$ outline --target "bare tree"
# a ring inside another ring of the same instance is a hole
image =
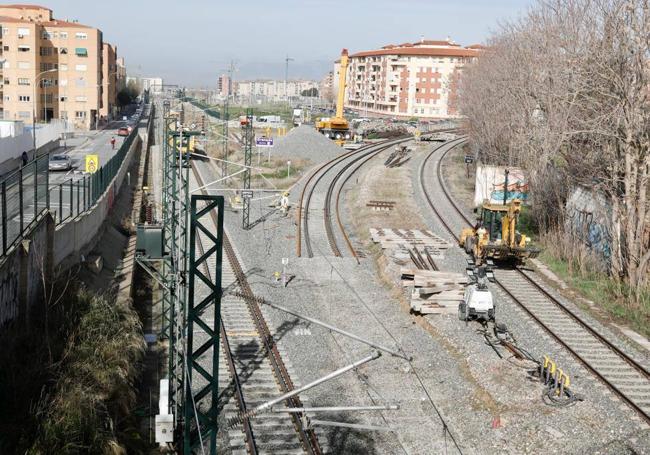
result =
[[[520,20],[503,24],[478,61],[467,67],[463,77],[460,103],[462,112],[468,117],[472,143],[483,161],[498,164],[520,166],[529,172],[536,217],[542,229],[564,226],[562,206],[572,185],[584,185],[605,196],[612,208],[607,228],[611,239],[610,271],[637,289],[646,284],[650,252],[646,238],[648,231],[648,184],[650,117],[649,99],[650,75],[650,8],[647,0],[549,0],[535,5]]]

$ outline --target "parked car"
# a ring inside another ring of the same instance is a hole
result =
[[[129,128],[125,127],[120,127],[117,132],[118,136],[129,136],[130,132]]]
[[[51,155],[49,161],[49,171],[68,171],[72,169],[72,161],[70,157],[66,155]]]

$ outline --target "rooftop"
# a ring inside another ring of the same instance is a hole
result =
[[[376,50],[358,52],[350,55],[351,58],[360,57],[391,55],[430,56],[444,56],[473,57],[478,55],[479,51],[483,46],[476,44],[464,48],[459,45],[448,38],[447,40],[427,40],[421,39],[420,41],[412,43],[404,43],[396,45],[391,44],[384,46],[380,49]]]

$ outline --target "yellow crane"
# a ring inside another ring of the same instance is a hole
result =
[[[348,64],[348,53],[347,49],[343,49],[341,53],[339,76],[339,82],[335,117],[329,118],[322,118],[316,124],[316,129],[327,137],[334,140],[338,145],[343,145],[345,141],[351,138],[348,121],[343,117],[345,91],[346,85],[346,76]]]

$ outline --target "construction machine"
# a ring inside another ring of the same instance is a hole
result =
[[[339,82],[335,117],[329,118],[323,118],[316,122],[316,129],[327,137],[334,140],[337,144],[342,146],[346,141],[351,139],[351,135],[348,122],[343,116],[345,91],[346,85],[346,77],[348,62],[348,53],[347,49],[343,49],[341,53],[339,75]]]
[[[531,238],[517,231],[522,202],[520,199],[514,199],[506,204],[504,196],[504,204],[489,203],[486,199],[480,208],[477,224],[473,227],[463,229],[459,239],[459,244],[467,253],[472,255],[476,264],[480,265],[485,263],[489,260],[508,261],[519,263],[524,263],[526,259],[537,257],[540,251],[539,249],[530,245]]]

